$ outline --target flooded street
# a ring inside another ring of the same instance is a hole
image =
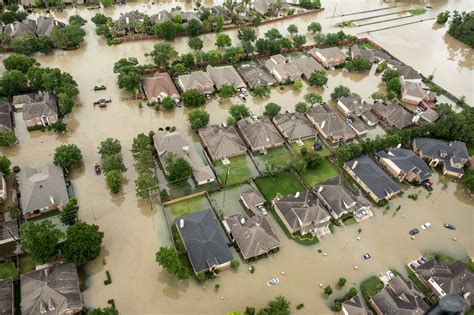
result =
[[[374,209],[375,217],[360,224],[335,228],[335,234],[327,236],[318,245],[302,246],[288,239],[274,220],[272,224],[282,243],[279,253],[255,263],[256,272],[251,274],[244,263],[237,272],[227,271],[219,274],[218,278],[199,286],[194,280],[178,281],[157,265],[154,254],[158,249],[171,243],[162,209],[148,200],[140,201],[135,195],[134,181],[137,177],[132,156],[129,151],[133,138],[138,134],[172,125],[196,145],[197,137],[188,126],[187,109],[179,108],[169,113],[157,112],[145,105],[141,109],[129,93],[118,89],[112,65],[122,57],[136,57],[142,63],[150,63],[143,54],[150,52],[157,41],[146,41],[109,46],[95,34],[95,26],[89,21],[85,27],[87,33],[83,47],[74,51],[55,51],[53,55],[35,57],[44,67],[57,67],[72,74],[80,89],[76,107],[67,120],[70,132],[64,136],[48,132],[27,132],[20,112],[16,114],[16,132],[20,144],[10,149],[0,149],[12,160],[12,165],[35,166],[52,162],[54,149],[62,143],[74,143],[81,149],[84,157],[84,168],[73,173],[72,181],[80,206],[79,217],[86,222],[98,224],[105,234],[101,256],[86,266],[88,277],[83,295],[86,306],[103,307],[113,298],[121,314],[221,314],[251,306],[259,307],[280,293],[291,301],[292,309],[301,302],[306,305],[299,313],[331,314],[328,304],[344,293],[336,290],[329,300],[324,298],[320,283],[334,287],[340,276],[357,283],[367,277],[391,268],[404,272],[404,264],[424,251],[441,251],[459,258],[474,256],[474,201],[468,201],[456,183],[448,182],[447,192],[443,191],[438,175],[434,174],[435,190],[431,196],[423,189],[417,202],[407,198],[408,194],[422,189],[410,189],[391,203],[390,210]],[[470,104],[474,103],[473,86],[474,55],[471,48],[444,34],[447,26],[433,26],[433,20],[403,27],[361,35],[369,37],[403,61],[427,75],[434,71],[434,81],[457,96],[465,95]],[[283,110],[292,110],[309,90],[321,94],[326,102],[335,85],[344,84],[366,99],[381,87],[380,77],[373,75],[373,68],[370,75],[352,74],[338,70],[328,72],[328,87],[324,89],[310,88],[305,82],[302,91],[295,91],[292,86],[272,89],[270,98],[263,100],[252,98],[245,104],[259,115],[268,101],[280,104]],[[93,164],[100,159],[96,148],[107,136],[121,140],[124,162],[128,169],[122,192],[113,196],[106,187],[104,177],[94,175]],[[331,1],[323,1],[324,12],[291,20],[303,33],[311,21],[321,22],[324,32],[336,31],[335,24],[346,19],[377,15],[373,12],[349,17],[331,18],[337,3],[335,15],[394,5],[376,0]],[[160,5],[134,3],[104,10],[106,14],[118,17],[121,13],[137,9],[150,15],[160,10],[178,6],[190,10],[191,4],[174,1],[160,1]],[[472,1],[437,1],[425,15],[404,19],[403,22],[436,16],[439,11],[456,9],[460,11],[472,8]],[[223,103],[214,99],[205,106],[211,117],[211,123],[221,123],[227,119],[227,110],[237,99]],[[98,11],[80,8],[54,14],[62,21],[76,13],[89,20]],[[289,20],[261,26],[258,30],[260,37],[270,28],[277,27],[285,35]],[[431,221],[432,229],[422,232],[412,241],[407,230]],[[388,22],[346,30],[354,34],[396,24]],[[178,38],[172,44],[179,53],[188,52],[187,38]],[[106,109],[93,108],[93,101],[110,97],[113,103]],[[214,49],[215,34],[202,35],[205,50]],[[386,13],[419,6],[420,2],[412,1],[410,5],[402,4]],[[107,87],[106,91],[93,92],[93,87],[99,78]],[[112,285],[104,286],[105,270],[109,271],[113,280]],[[281,284],[268,288],[266,281],[277,276]],[[375,254],[373,259],[364,262],[362,256],[367,250]],[[446,222],[456,225],[457,231],[451,231],[441,227]],[[363,229],[360,242],[356,240],[358,227]],[[233,43],[237,45],[236,31],[230,31]],[[326,257],[317,253],[318,248],[327,253]],[[214,289],[214,283],[221,284],[218,293]],[[202,5],[212,5],[213,1],[205,0]],[[400,212],[394,211],[401,204]]]

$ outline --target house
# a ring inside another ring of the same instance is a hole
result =
[[[143,23],[144,19],[144,15],[136,10],[135,11],[131,11],[121,15],[115,22],[114,20],[114,28],[117,35],[122,36],[123,36],[130,33],[140,33],[136,29],[137,24],[142,23]]]
[[[336,143],[342,141],[347,141],[352,139],[357,135],[327,104],[322,104],[310,108],[306,115],[308,118],[315,126],[322,137],[332,143]]]
[[[403,181],[420,183],[428,179],[431,175],[430,169],[423,159],[418,156],[411,150],[400,148],[393,148],[388,150],[388,152],[382,151],[377,152],[375,155],[379,162],[386,170],[389,173],[399,181]]]
[[[232,23],[232,19],[227,9],[226,9],[221,5],[214,5],[216,6],[208,7],[201,6],[201,10],[203,13],[208,12],[213,15],[222,17],[224,24],[230,24]]]
[[[193,73],[178,76],[178,84],[182,91],[185,92],[193,89],[197,90],[202,93],[207,94],[211,94],[215,91],[214,87],[214,83],[208,73],[203,71],[194,71]]]
[[[45,314],[58,315],[79,313],[83,307],[83,302],[79,284],[79,278],[77,273],[76,264],[69,262],[22,274],[20,277],[21,295],[21,308],[22,314]]]
[[[14,307],[13,281],[12,279],[3,279],[5,280],[0,280],[0,314],[5,315],[10,314],[8,315],[12,315],[15,314]]]
[[[52,30],[56,27],[61,27],[61,28],[65,26],[65,24],[56,20],[51,17],[41,16],[37,19],[36,26],[36,35],[39,36],[43,36],[50,37],[51,35]]]
[[[342,50],[337,47],[331,47],[329,48],[313,48],[309,51],[310,55],[318,61],[323,67],[327,68],[342,65],[346,62],[346,55],[342,51]]]
[[[142,80],[142,88],[146,98],[151,101],[156,102],[161,102],[164,98],[169,97],[173,99],[179,98],[179,94],[170,76],[167,72],[157,72],[151,77],[147,77]]]
[[[6,221],[0,224],[0,245],[8,244],[16,241],[19,240],[20,236],[18,223],[16,219],[11,219],[13,220]],[[0,314],[4,314],[1,311],[1,303],[0,306]],[[2,255],[6,255],[4,251]],[[12,250],[16,249],[14,248],[14,246]]]
[[[263,154],[268,149],[281,146],[284,144],[284,140],[279,133],[275,127],[267,117],[264,117],[255,121],[250,118],[242,119],[237,122],[237,126],[242,136],[244,141],[251,150],[252,152],[261,151]]]
[[[266,201],[265,199],[257,188],[253,187],[253,188],[240,194],[240,198],[244,205],[247,210],[248,210],[255,215],[260,215],[263,213],[262,212],[258,207],[263,205]]]
[[[150,21],[152,25],[159,24],[164,23],[162,22],[170,21],[172,18],[173,17],[169,11],[165,10],[161,10],[156,14],[150,16]]]
[[[440,299],[449,294],[456,294],[462,296],[464,300],[466,313],[474,306],[474,273],[461,261],[457,261],[449,263],[432,259],[416,268],[416,272],[418,277],[423,283],[427,287]]]
[[[361,47],[356,44],[354,44],[350,49],[350,56],[351,60],[355,60],[357,58],[362,58],[367,59],[370,63],[374,63],[376,61],[376,57],[374,51]]]
[[[36,93],[29,93],[31,94],[14,95],[12,99],[12,104],[14,108],[14,109],[18,110],[23,109],[24,105],[30,103],[37,102],[38,99],[40,99],[40,95]]]
[[[314,196],[310,191],[303,191],[303,192],[288,196],[275,198],[272,203],[277,214],[291,234],[295,234],[297,233],[303,236],[309,233],[311,233],[319,237],[330,233],[329,226],[331,216],[327,210],[324,207],[321,201]]]
[[[377,203],[382,200],[388,200],[396,196],[401,190],[400,186],[390,177],[371,159],[366,155],[364,155],[344,163],[344,168],[348,173],[367,193]]]
[[[346,123],[350,126],[349,127],[353,129],[357,136],[362,136],[368,133],[368,129],[367,126],[362,119],[357,116],[353,115],[351,115],[345,119]]]
[[[272,119],[273,122],[277,128],[286,140],[291,143],[292,142],[304,140],[310,138],[314,138],[318,135],[317,130],[314,126],[304,114],[296,112],[292,113],[287,112],[285,113],[279,114]]]
[[[276,11],[279,11],[288,7],[288,5],[286,1],[276,0],[253,0],[252,3],[254,11],[261,15],[263,15],[267,16],[276,13]]]
[[[416,120],[414,116],[402,107],[395,103],[390,101],[384,102],[378,101],[374,103],[372,109],[373,113],[381,120],[390,126],[399,130],[412,126]]]
[[[22,210],[24,217],[29,218],[37,216],[49,211],[60,209],[68,202],[69,198],[66,183],[62,169],[54,165],[48,164],[38,168],[26,167],[17,175],[18,190],[20,194],[20,200],[19,204]]]
[[[429,107],[427,107],[425,108],[427,109],[420,113],[420,115],[421,119],[429,123],[432,123],[438,120],[440,116],[435,110]]]
[[[35,100],[31,99],[29,103],[24,103],[22,107],[23,107],[23,119],[27,127],[42,126],[50,126],[57,122],[59,117],[58,103],[57,98],[55,94],[51,92],[40,92],[35,96]]]
[[[443,174],[458,178],[462,178],[465,174],[463,169],[469,160],[469,155],[465,143],[460,141],[453,141],[449,143],[429,138],[415,138],[413,142],[413,151],[422,158],[428,161],[430,166],[436,167],[441,164],[442,168]]]
[[[433,107],[436,99],[436,94],[435,92],[423,89],[421,83],[415,83],[411,81],[402,81],[401,92],[401,100],[406,103],[412,105],[417,105],[422,102],[425,103],[431,107]]]
[[[259,257],[268,254],[276,249],[280,247],[280,241],[266,217],[262,215],[256,215],[246,220],[241,214],[235,214],[225,218],[225,223],[229,228],[229,232],[231,239],[233,239],[240,250],[242,257],[246,260]]]
[[[314,59],[314,58],[306,56],[300,56],[302,57],[294,58],[293,57],[292,62],[298,69],[298,70],[302,72],[302,77],[307,80],[308,80],[315,71],[320,71],[325,69]]]
[[[217,90],[218,90],[224,85],[228,85],[232,86],[236,89],[246,88],[246,85],[240,76],[232,65],[222,66],[218,67],[214,67],[210,65],[206,66],[206,71],[214,83]]]
[[[27,34],[31,34],[35,35],[36,33],[36,22],[30,19],[26,19],[20,22],[19,21],[12,23],[6,25],[3,30],[3,33],[6,33],[10,38],[14,38],[23,36]]]
[[[312,188],[314,192],[335,219],[339,219],[344,214],[357,212],[363,210],[368,212],[371,211],[371,203],[367,198],[363,196],[360,190],[351,190],[341,177],[337,176],[328,179],[316,185]]]
[[[374,308],[379,315],[388,314],[402,314],[413,315],[424,314],[429,308],[423,300],[423,296],[417,289],[411,281],[404,279],[400,274],[388,282],[388,285],[383,289],[371,297]]]
[[[388,61],[392,60],[392,57],[387,53],[379,50],[375,50],[377,51],[374,51],[374,57],[377,62],[384,61]]]
[[[207,165],[205,165],[194,148],[183,138],[179,132],[157,131],[153,137],[154,145],[158,155],[158,159],[162,167],[164,174],[168,176],[169,174],[166,167],[166,156],[168,153],[172,153],[179,157],[184,159],[189,163],[193,170],[193,176],[198,185],[201,185],[215,181],[215,176],[211,168]]]
[[[13,131],[14,127],[13,126],[13,114],[11,106],[7,103],[8,104],[0,104],[0,132],[9,132]]]
[[[400,63],[401,64],[397,66],[398,73],[399,71],[400,78],[402,82],[409,82],[416,83],[420,84],[422,82],[422,78],[420,74],[415,70],[411,67]]]
[[[362,97],[355,93],[351,93],[349,96],[341,97],[337,100],[336,108],[339,110],[346,116],[354,115],[359,117],[366,113],[370,111],[373,105],[365,101]]]
[[[4,177],[2,173],[0,171],[0,204],[1,204],[7,200],[8,194],[6,182]]]
[[[258,87],[271,86],[275,84],[276,82],[275,78],[262,66],[248,65],[244,65],[240,67],[239,66],[238,71],[243,79],[250,89],[254,89]]]
[[[229,126],[211,125],[197,130],[202,143],[213,161],[221,160],[240,155],[244,155],[246,153],[247,149],[244,143],[238,134],[234,126]]]
[[[373,314],[371,312],[365,305],[358,295],[357,295],[352,298],[343,302],[341,306],[342,312],[343,310],[344,315],[369,315]]]
[[[193,12],[191,11],[184,11],[176,10],[176,9],[171,11],[171,15],[174,17],[179,15],[181,18],[184,27],[185,26],[186,28],[187,23],[192,19],[200,21],[199,17]]]
[[[302,72],[287,58],[280,54],[271,56],[265,63],[265,68],[272,74],[279,83],[284,82],[289,82],[294,81],[301,78]]]
[[[212,210],[208,209],[202,211],[196,212],[179,217],[175,221],[175,225],[183,243],[192,266],[195,273],[220,270],[230,267],[233,257],[218,221]]]

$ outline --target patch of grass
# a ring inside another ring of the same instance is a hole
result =
[[[351,21],[343,21],[336,24],[336,26],[340,28],[348,27],[352,27],[356,25]]]
[[[431,291],[422,283],[411,269],[407,266],[405,266],[408,276],[409,279],[413,282],[420,292],[424,295],[424,299],[427,304],[431,306],[432,305],[436,304],[436,301],[433,297]]]
[[[369,50],[376,50],[376,49],[372,44],[368,42],[365,42],[361,44],[361,47]]]
[[[210,207],[208,202],[205,196],[203,196],[205,195],[189,199],[175,203],[170,206],[172,217],[173,215],[173,220],[178,217],[195,212],[200,210],[204,210]]]
[[[265,164],[268,165],[272,164],[278,166],[283,167],[290,164],[292,160],[292,156],[288,149],[284,147],[279,147],[275,148],[269,149],[265,155],[258,153],[253,154]]]
[[[429,259],[435,259],[439,261],[448,263],[452,263],[456,261],[456,259],[441,253],[440,253],[428,252],[430,253],[425,253],[424,256]]]
[[[343,224],[347,226],[349,225],[356,224],[357,222],[354,217],[350,217],[350,218],[344,220],[343,223]]]
[[[312,151],[313,149],[312,147],[315,141],[314,139],[307,139],[303,141],[304,146],[300,146],[296,143],[291,143],[291,146],[295,153],[299,154],[301,149],[301,148],[305,147],[309,150],[307,151]],[[327,147],[323,145],[323,148],[319,151],[314,151],[323,157],[326,157],[332,155],[332,152]]]
[[[425,13],[426,13],[426,9],[422,8],[420,8],[416,9],[408,10],[406,11],[414,16],[421,15]]]
[[[215,163],[215,169],[221,183],[224,184],[226,180],[227,167],[229,168],[229,174],[227,178],[227,183],[235,183],[243,181],[249,178],[254,176],[256,172],[251,172],[254,168],[252,163],[246,155],[230,158],[230,163],[228,166],[224,165],[221,160]]]
[[[306,170],[306,172],[302,175],[306,184],[310,186],[312,186],[325,180],[331,177],[337,176],[338,174],[337,170],[330,161],[325,159],[323,162],[318,168]]]
[[[365,301],[367,306],[368,306],[372,309],[371,310],[375,312],[370,302],[369,302],[371,297],[375,294],[382,290],[384,286],[380,279],[376,276],[373,276],[363,281],[360,286],[360,290],[363,297]]]
[[[305,188],[295,176],[287,172],[282,172],[275,176],[271,177],[266,177],[255,180],[255,183],[262,194],[269,203],[279,194],[284,196],[298,192],[302,192]]]
[[[20,274],[26,273],[35,269],[35,262],[34,264],[32,257],[29,255],[25,255],[27,256],[21,256],[20,259]]]
[[[469,156],[474,156],[474,146],[469,146],[467,147]]]
[[[15,266],[12,261],[7,261],[0,263],[0,279],[12,279],[16,277],[16,270]]]

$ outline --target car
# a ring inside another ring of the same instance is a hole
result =
[[[245,101],[247,100],[244,94],[242,92],[239,96],[239,97],[243,102],[247,102]]]
[[[422,185],[425,189],[429,191],[433,191],[433,187],[432,186],[429,182],[426,181],[422,183]]]
[[[456,227],[453,225],[448,223],[444,223],[444,224],[443,226],[448,229],[452,230],[456,230]]]
[[[205,98],[209,100],[211,97],[211,95],[209,94],[205,94]]]
[[[394,273],[391,271],[387,271],[387,273],[386,273],[389,280],[394,279],[395,277]]]
[[[367,260],[371,258],[372,258],[373,254],[370,252],[368,252],[363,255],[363,259]]]
[[[268,281],[267,280],[267,285],[270,286],[272,286],[278,284],[280,282],[278,278],[274,278],[272,279]]]
[[[426,223],[421,225],[421,228],[424,230],[429,229],[431,227],[431,223],[429,222]]]
[[[414,228],[409,231],[409,235],[413,236],[419,233],[420,231],[416,228]]]
[[[247,97],[249,94],[246,88],[241,88],[240,91],[243,95]]]
[[[413,263],[411,263],[410,266],[414,271],[416,270],[417,266]]]
[[[368,214],[369,213],[365,210],[363,210],[359,212],[362,214],[360,215],[364,216]]]
[[[177,107],[181,107],[182,106],[181,101],[179,98],[176,98],[175,97],[174,102]]]
[[[261,211],[264,216],[268,215],[267,214],[267,212],[266,209],[262,206],[264,205],[258,205],[257,208]]]

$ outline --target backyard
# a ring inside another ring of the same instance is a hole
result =
[[[7,260],[1,263],[0,264],[0,279],[11,279],[16,277],[16,271],[15,266],[12,261]]]
[[[246,212],[240,199],[240,194],[253,188],[247,184],[242,185],[228,188],[215,192],[210,195],[211,202],[215,205],[216,208],[222,210],[223,217],[234,214],[239,213],[245,216],[249,216]]]
[[[262,178],[255,180],[255,183],[262,194],[269,203],[275,198],[278,194],[283,196],[306,190],[300,182],[295,176],[290,173],[286,172],[281,172],[274,176],[270,176]]]
[[[175,219],[184,215],[185,215],[202,210],[208,209],[210,208],[210,204],[205,195],[192,198],[178,202],[166,207],[167,212],[170,216],[169,215],[170,224],[172,224]]]
[[[372,310],[373,308],[370,302],[369,302],[371,297],[378,292],[384,288],[383,284],[380,279],[376,276],[373,276],[363,281],[360,286],[360,290],[363,297],[368,307],[369,306]]]
[[[291,163],[293,157],[290,151],[286,147],[282,146],[283,147],[273,148],[268,150],[266,154],[254,153],[255,159],[260,162],[262,170],[265,169],[265,166],[273,165],[281,167],[285,167]]]
[[[242,182],[259,174],[248,155],[244,155],[231,158],[229,159],[231,164],[225,165],[221,161],[215,162],[215,170],[221,184],[228,184]],[[226,178],[227,168],[229,171],[226,182]]]
[[[325,180],[331,177],[337,176],[338,174],[337,170],[334,166],[329,160],[325,159],[324,159],[321,165],[318,167],[314,169],[309,169],[305,171],[302,175],[306,184],[310,186],[312,186]]]
[[[294,142],[295,143],[291,143],[291,146],[295,153],[299,153],[301,150],[301,148],[305,147],[309,150],[307,151],[312,151],[313,149],[313,145],[315,142],[315,140],[313,139],[307,139],[303,141],[304,146],[301,146]],[[318,151],[315,151],[323,157],[326,157],[331,155],[331,151],[327,147],[323,145],[322,149]]]

